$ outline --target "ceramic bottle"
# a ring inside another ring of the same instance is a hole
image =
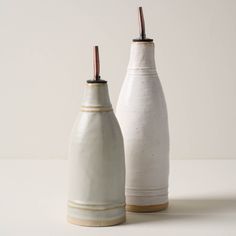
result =
[[[93,80],[88,80],[86,84],[80,114],[75,123],[72,132],[69,150],[69,183],[68,220],[70,223],[88,226],[106,226],[119,224],[125,221],[125,167],[123,139],[119,125],[113,111],[109,97],[107,81],[100,79],[99,72],[99,64],[98,47],[94,47],[94,65],[95,71]]]
[[[116,112],[117,117],[121,127],[124,139],[125,147],[126,169],[126,208],[128,211],[141,212],[149,212],[158,211],[164,209],[168,206],[168,186],[169,164],[169,134],[168,127],[167,108],[161,84],[156,71],[154,51],[155,50],[153,40],[146,38],[142,8],[139,8],[140,28],[140,38],[134,39],[131,46],[130,57],[127,72],[119,97]]]

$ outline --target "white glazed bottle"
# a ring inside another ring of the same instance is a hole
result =
[[[98,46],[94,47],[94,65],[95,71],[94,76],[94,80],[88,80],[85,86],[85,91],[81,108],[81,112],[73,127],[69,151],[69,189],[68,212],[68,220],[70,223],[88,226],[106,226],[119,224],[125,221],[125,165],[123,140],[120,128],[112,108],[109,97],[107,82],[100,79],[99,72],[99,63]]]
[[[131,47],[130,58],[126,77],[123,84],[119,97],[116,112],[117,117],[121,127],[124,139],[126,164],[126,208],[128,211],[141,212],[152,212],[165,209],[168,205],[168,187],[169,165],[169,137],[167,111],[166,104],[161,84],[156,71],[154,55],[154,45],[153,40],[146,38],[145,33],[143,13],[141,7],[139,8],[140,28],[140,38],[134,39]]]

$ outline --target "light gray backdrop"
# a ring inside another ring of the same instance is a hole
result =
[[[236,1],[230,0],[156,0],[136,1],[132,0],[120,1],[104,0],[96,1],[88,0],[84,1],[72,0],[0,0],[0,158],[30,158],[35,159],[66,158],[68,139],[73,122],[79,110],[82,92],[85,81],[92,78],[92,46],[96,44],[100,45],[101,63],[101,72],[104,79],[109,81],[111,99],[114,107],[116,103],[121,85],[125,75],[128,61],[131,39],[137,36],[138,31],[137,18],[137,8],[139,4],[143,6],[146,22],[146,27],[148,36],[155,39],[156,47],[156,58],[159,74],[167,100],[169,115],[171,142],[171,158],[175,159],[182,158],[190,159],[201,158],[236,158],[236,11]]]

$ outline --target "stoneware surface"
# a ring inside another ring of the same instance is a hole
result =
[[[131,48],[130,59],[126,76],[120,94],[117,106],[116,114],[121,127],[124,138],[126,162],[126,198],[127,210],[139,212],[158,211],[167,207],[168,199],[169,152],[169,142],[168,121],[166,104],[162,88],[156,70],[154,55],[154,42],[133,42]]]
[[[72,133],[69,151],[69,172],[70,176],[69,187],[68,216],[68,221],[75,224],[90,226],[105,226],[118,224],[124,222],[125,218],[125,172],[124,153],[123,140],[120,128],[116,118],[113,112],[109,97],[107,83],[87,83],[86,85],[84,97],[81,108],[81,112],[74,125]]]

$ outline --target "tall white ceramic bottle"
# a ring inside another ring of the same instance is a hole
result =
[[[140,38],[133,40],[131,47],[130,58],[126,77],[123,84],[118,101],[116,112],[117,117],[121,127],[124,139],[125,147],[126,169],[126,208],[128,211],[143,212],[149,212],[158,211],[164,209],[168,206],[168,186],[169,164],[169,137],[167,111],[166,104],[161,84],[156,71],[154,55],[154,45],[153,40],[146,38],[145,33],[144,22],[142,8],[139,8],[140,24]]]
[[[95,70],[94,80],[87,81],[80,114],[73,127],[69,151],[69,189],[68,212],[68,220],[70,223],[88,226],[106,226],[118,224],[125,221],[125,166],[123,140],[120,128],[112,108],[109,97],[107,82],[100,79],[99,72],[99,66],[98,47],[96,46],[94,50],[95,58],[94,66]]]

